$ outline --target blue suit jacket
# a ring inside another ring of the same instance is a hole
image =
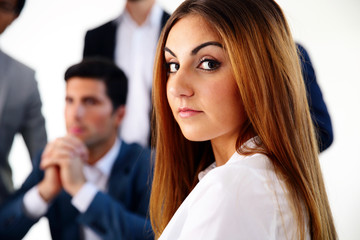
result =
[[[304,81],[306,87],[307,93],[307,98],[310,110],[311,115],[315,128],[318,140],[318,143],[320,152],[328,148],[332,144],[333,140],[333,133],[331,119],[329,114],[325,103],[319,86],[316,80],[316,76],[309,56],[306,50],[299,44],[297,44],[298,51],[300,59]]]
[[[142,147],[136,144],[129,145],[124,142],[122,142],[120,151],[112,169],[108,184],[108,193],[98,192],[86,212],[82,214],[71,204],[71,196],[63,190],[53,202],[52,202],[46,215],[49,221],[52,238],[62,240],[82,239],[80,225],[85,225],[89,227],[100,235],[102,239],[115,239],[119,240],[124,239],[128,240],[133,239],[153,239],[153,235],[148,217],[148,209],[151,179],[149,178],[151,169],[150,156],[150,150]],[[0,239],[21,239],[38,220],[27,217],[23,208],[23,199],[24,195],[28,190],[41,181],[44,174],[39,168],[40,157],[37,158],[37,166],[31,173],[19,191],[18,191],[0,208]]]

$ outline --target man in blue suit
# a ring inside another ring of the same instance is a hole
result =
[[[110,61],[98,59],[88,59],[69,68],[65,73],[66,87],[66,96],[65,115],[67,135],[47,144],[41,156],[38,157],[36,166],[20,189],[0,209],[0,239],[21,239],[36,222],[43,216],[48,217],[52,239],[118,239],[153,239],[150,222],[147,218],[150,187],[150,150],[144,148],[137,144],[130,145],[118,138],[117,133],[125,113],[125,105],[127,90],[127,80],[123,72]]]

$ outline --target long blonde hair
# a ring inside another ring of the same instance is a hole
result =
[[[155,237],[158,238],[177,209],[197,183],[197,174],[214,160],[210,142],[190,142],[183,135],[171,112],[167,99],[166,92],[167,70],[165,65],[164,50],[167,37],[173,25],[180,19],[190,14],[195,14],[204,18],[220,36],[229,56],[235,78],[241,97],[248,119],[239,134],[236,148],[244,155],[261,152],[267,155],[271,161],[278,176],[284,181],[289,194],[298,226],[299,239],[305,239],[305,228],[308,227],[312,239],[337,239],[336,233],[319,163],[317,144],[307,102],[305,89],[296,48],[287,23],[279,6],[273,0],[189,0],[182,3],[172,15],[162,32],[158,45],[154,70],[153,98],[154,108],[154,128],[153,137],[156,148],[155,169],[150,204],[150,215]],[[249,132],[255,133],[261,140],[256,149],[240,149],[241,144],[245,141],[244,136]],[[303,219],[309,219],[308,223]]]

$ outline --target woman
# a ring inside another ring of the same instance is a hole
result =
[[[279,6],[273,0],[187,0],[172,15],[162,33],[158,46],[155,66],[153,96],[156,125],[155,129],[156,147],[155,170],[150,205],[150,215],[156,239],[336,239],[336,233],[319,165],[317,145],[306,99],[306,95],[296,50],[288,25]]]

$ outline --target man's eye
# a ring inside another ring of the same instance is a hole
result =
[[[67,104],[71,104],[73,101],[73,99],[66,97],[65,100],[66,105]]]
[[[96,104],[96,100],[89,98],[90,99],[85,99],[84,103],[85,101],[85,104],[90,105],[95,105]]]
[[[220,62],[219,62],[215,60],[205,59],[201,61],[198,67],[198,68],[208,71],[216,70],[220,66]]]
[[[167,63],[168,72],[170,73],[174,73],[178,71],[177,70],[179,69],[179,64],[175,63]]]

